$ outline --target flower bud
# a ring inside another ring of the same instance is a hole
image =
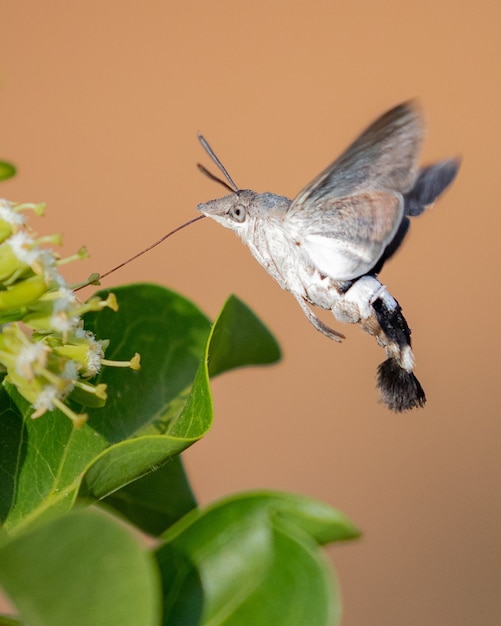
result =
[[[34,302],[42,296],[47,287],[44,276],[36,275],[24,280],[16,283],[12,286],[3,291],[0,291],[0,312],[10,309],[19,309]]]

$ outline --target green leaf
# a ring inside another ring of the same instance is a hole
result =
[[[273,556],[269,563],[265,573],[252,593],[242,601],[240,605],[229,611],[223,607],[219,614],[206,621],[211,624],[224,624],[228,626],[252,626],[256,624],[278,624],[286,626],[301,626],[308,624],[331,626],[339,621],[340,613],[340,598],[337,583],[324,556],[307,536],[286,532],[272,528],[272,544]]]
[[[111,291],[116,295],[119,307],[118,312],[106,309],[98,313],[89,313],[84,317],[85,327],[93,331],[98,338],[110,339],[110,345],[106,352],[106,359],[128,361],[136,351],[141,354],[141,371],[109,367],[103,368],[96,382],[108,384],[108,400],[104,409],[89,411],[89,425],[110,443],[122,442],[142,432],[152,434],[165,433],[182,410],[199,367],[210,331],[210,322],[195,305],[184,298],[160,286],[147,284],[136,284],[98,292],[104,300]]]
[[[2,412],[0,423],[0,441],[8,453],[2,460],[0,468],[0,485],[2,521],[6,530],[20,529],[38,519],[68,511],[73,504],[82,475],[94,451],[98,452],[100,447],[106,444],[88,428],[76,430],[68,418],[56,411],[46,414],[38,420],[31,419],[31,409],[15,389],[9,386],[8,390],[13,401],[3,391],[0,397]]]
[[[2,161],[0,161],[0,181],[5,180],[12,177],[16,174],[16,168],[12,164]]]
[[[24,435],[24,427],[22,417],[4,388],[0,386],[0,514],[0,520],[6,519],[17,497],[19,474],[19,469],[22,465],[26,457],[26,441]]]
[[[139,284],[114,289],[120,308],[117,314],[108,310],[86,316],[86,327],[94,331],[98,337],[111,339],[106,358],[128,360],[136,351],[142,355],[142,369],[138,372],[120,368],[104,367],[98,381],[108,384],[108,400],[104,409],[90,409],[88,423],[76,430],[70,421],[56,410],[32,421],[30,407],[10,385],[7,390],[15,405],[4,392],[0,396],[0,444],[6,452],[0,459],[0,511],[6,530],[17,531],[37,520],[48,518],[71,509],[79,492],[82,497],[94,499],[104,498],[157,469],[206,434],[212,423],[213,413],[208,374],[214,353],[217,373],[242,365],[268,363],[280,357],[276,342],[251,311],[234,297],[229,298],[212,328],[206,317],[188,300],[164,288],[155,285]],[[163,523],[158,516],[154,529],[166,528],[172,520],[184,514],[190,496],[185,493],[177,512],[165,512]],[[136,519],[144,519],[135,502]],[[252,332],[258,338],[253,342],[249,340]]]
[[[109,507],[111,506],[135,525],[151,535],[159,535],[187,513],[196,507],[196,501],[189,485],[180,456],[170,459],[163,467],[124,487],[105,499],[104,503]]]
[[[109,626],[116,623],[122,626],[156,626],[160,620],[159,582],[154,560],[124,526],[109,516],[90,510],[73,512],[22,535],[0,548],[0,582],[15,605],[24,621],[32,626]]]
[[[212,332],[209,354],[209,372],[211,377],[228,370],[247,365],[274,363],[281,358],[280,349],[276,341],[270,332],[244,303],[234,296],[230,296],[218,317]]]
[[[270,492],[259,492],[234,496],[203,510],[192,511],[164,534],[166,543],[156,551],[162,578],[164,601],[164,625],[241,626],[278,623],[282,626],[324,625],[337,623],[340,612],[339,596],[336,582],[319,547],[319,542],[356,538],[360,533],[346,517],[328,506],[300,496]]]

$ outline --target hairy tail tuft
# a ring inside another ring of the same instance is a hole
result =
[[[377,385],[381,393],[381,400],[386,404],[388,408],[396,412],[401,412],[417,408],[423,407],[426,401],[426,397],[423,388],[412,371],[407,371],[400,366],[395,358],[389,358],[378,366]]]

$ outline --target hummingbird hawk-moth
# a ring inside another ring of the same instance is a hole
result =
[[[331,339],[341,341],[344,336],[321,321],[309,307],[314,306],[331,311],[338,321],[358,324],[386,350],[387,359],[378,367],[377,384],[383,401],[389,409],[399,412],[423,406],[426,400],[424,391],[414,373],[414,358],[411,346],[411,332],[398,303],[378,278],[379,271],[401,244],[409,228],[410,218],[420,215],[453,181],[459,168],[459,159],[448,159],[420,169],[418,161],[425,128],[416,103],[407,102],[393,108],[375,121],[340,156],[292,199],[270,193],[259,193],[238,187],[203,136],[199,134],[200,143],[225,177],[223,181],[199,164],[203,172],[226,187],[231,194],[198,205],[197,210],[239,235],[256,259],[281,286],[292,294],[308,319],[316,329]]]

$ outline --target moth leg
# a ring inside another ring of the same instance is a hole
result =
[[[300,306],[308,320],[318,331],[326,336],[331,339],[337,342],[341,342],[345,337],[344,335],[336,331],[328,326],[317,317],[311,310],[302,296],[295,294],[293,294]]]

